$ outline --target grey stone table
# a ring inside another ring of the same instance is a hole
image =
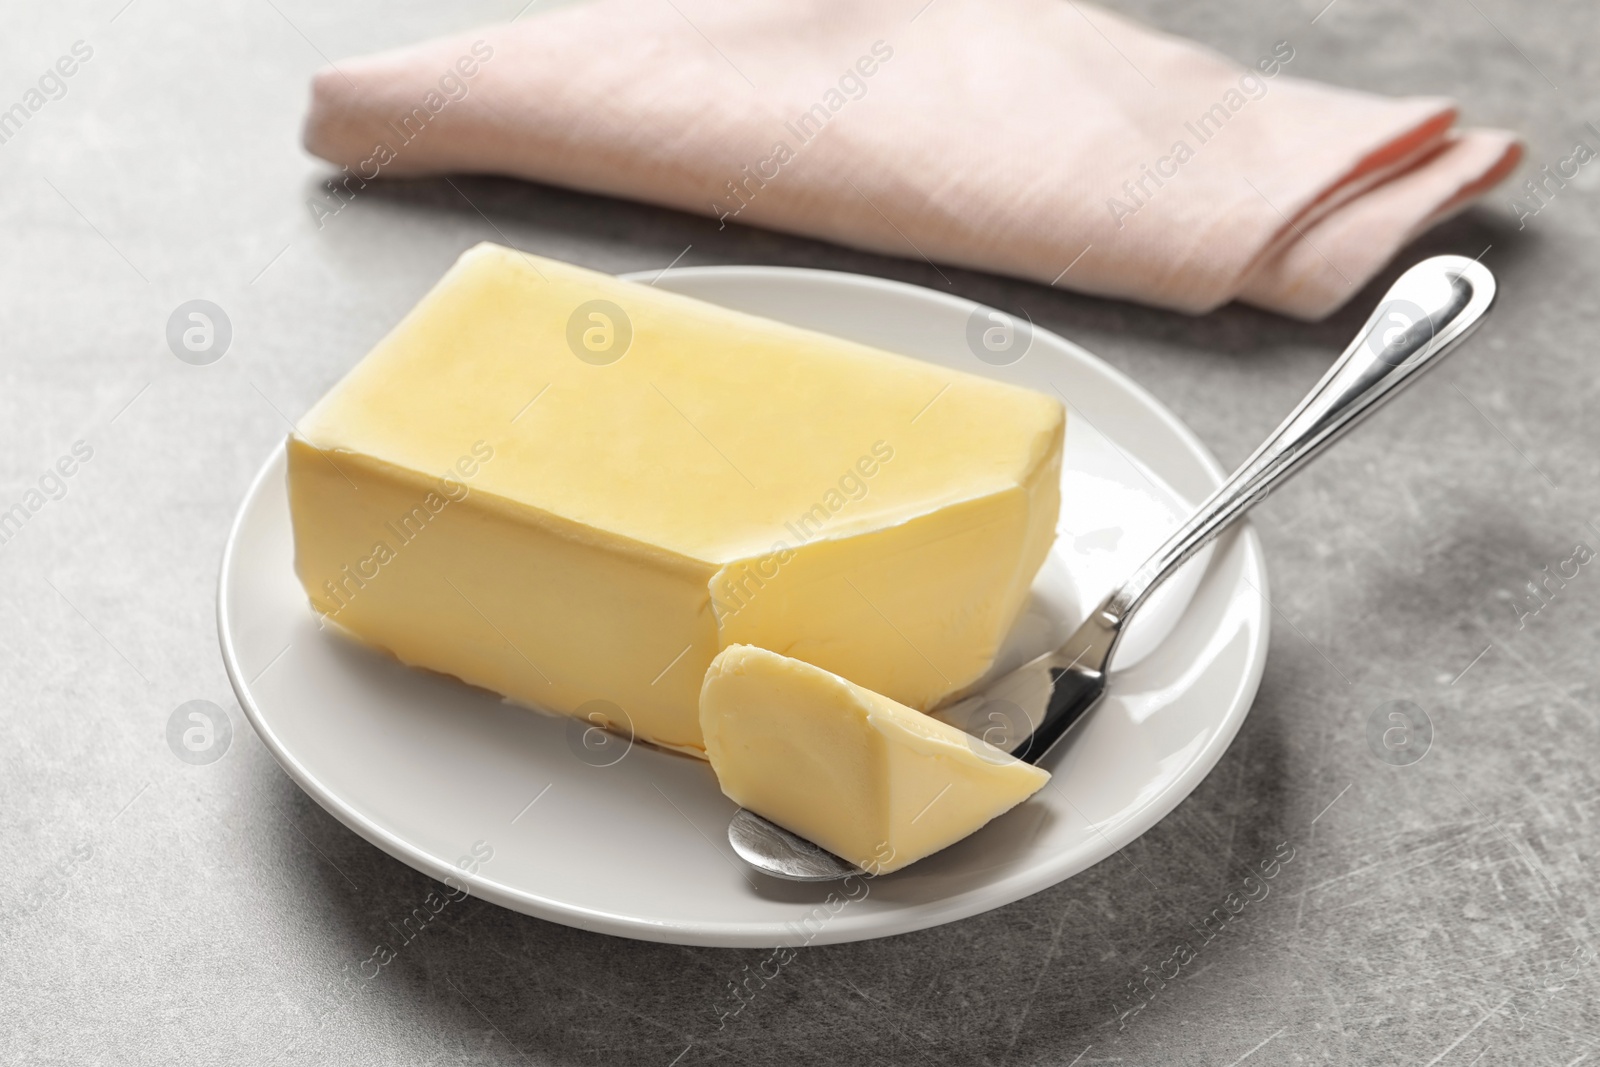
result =
[[[319,229],[306,207],[325,171],[297,147],[308,78],[323,61],[515,15],[527,0],[318,4],[305,0],[64,0],[6,10],[0,107],[9,107],[81,41],[72,77],[0,145],[0,510],[41,492],[38,510],[0,546],[0,843],[0,1061],[26,1063],[1080,1064],[1568,1064],[1600,1062],[1600,969],[1593,857],[1600,851],[1599,572],[1590,564],[1535,602],[1525,584],[1600,545],[1600,429],[1596,368],[1599,162],[1519,225],[1504,192],[1407,252],[1481,254],[1502,279],[1501,306],[1469,348],[1258,511],[1273,587],[1273,650],[1256,706],[1230,751],[1194,795],[1141,840],[1078,878],[985,916],[883,941],[806,950],[720,1031],[713,1008],[763,953],[658,946],[579,932],[471,900],[450,911],[355,996],[342,980],[432,884],[342,828],[280,772],[235,705],[218,656],[213,615],[217,564],[232,513],[258,463],[296,417],[473,241],[496,238],[611,272],[710,262],[800,264],[946,285],[928,266],[507,180],[460,181],[480,213],[442,181],[376,186]],[[1297,74],[1394,93],[1452,93],[1470,121],[1521,130],[1534,168],[1600,144],[1600,7],[1572,0],[1529,9],[1508,0],[1129,2],[1133,14],[1247,60],[1290,38]],[[946,268],[955,292],[1002,307],[1016,304],[1134,376],[1189,422],[1225,463],[1238,462],[1323,370],[1381,290],[1314,327],[1235,307],[1197,320]],[[1171,980],[1170,948],[1282,845],[1291,854],[1265,899],[1251,904]],[[234,333],[226,357],[207,367],[178,362],[163,337],[172,310],[197,297],[224,307]],[[180,762],[165,738],[175,708],[208,699],[231,713],[232,747],[207,766]],[[1399,767],[1374,757],[1368,724],[1401,699],[1426,709],[1434,732],[1425,759]]]

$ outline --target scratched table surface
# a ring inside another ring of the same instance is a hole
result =
[[[1501,279],[1500,307],[1468,347],[1256,512],[1272,573],[1272,651],[1257,702],[1231,750],[1188,800],[1134,845],[1071,881],[980,917],[882,941],[799,950],[779,968],[763,952],[667,947],[578,932],[470,899],[451,903],[380,965],[369,961],[438,886],[346,831],[280,772],[235,704],[218,655],[213,608],[219,552],[247,481],[287,428],[471,242],[492,238],[610,272],[727,262],[798,265],[881,274],[1028,313],[1136,378],[1189,423],[1227,465],[1240,461],[1326,368],[1396,270],[1328,322],[1307,326],[1236,306],[1198,320],[906,259],[879,257],[633,204],[496,179],[376,183],[330,218],[311,211],[327,171],[297,143],[309,76],[327,59],[515,17],[527,0],[323,5],[304,0],[68,0],[7,10],[0,109],[23,103],[0,144],[0,510],[23,507],[0,537],[0,644],[5,706],[0,722],[0,1061],[33,1064],[1078,1064],[1571,1064],[1600,1062],[1600,968],[1593,858],[1600,852],[1596,637],[1600,635],[1600,420],[1595,419],[1599,163],[1577,166],[1600,146],[1600,8],[1574,0],[1530,9],[1507,0],[1131,2],[1129,12],[1248,62],[1289,39],[1297,74],[1394,94],[1451,93],[1471,123],[1517,128],[1529,141],[1523,179],[1545,164],[1578,173],[1517,210],[1505,190],[1406,252],[1480,254]],[[230,333],[223,357],[209,363],[167,335],[175,311],[203,298]],[[222,709],[209,737],[180,709]]]

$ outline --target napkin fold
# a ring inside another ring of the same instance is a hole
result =
[[[1197,314],[1237,300],[1308,320],[1326,316],[1350,298],[1411,239],[1480,196],[1515,168],[1521,146],[1507,131],[1455,128],[1456,108],[1446,98],[1390,98],[1296,79],[1297,42],[1283,40],[1245,66],[1078,0],[591,0],[478,31],[340,63],[316,75],[304,136],[308,150],[344,169],[312,212],[322,222],[369,180],[457,172],[500,174],[643,201],[883,253],[996,272]]]

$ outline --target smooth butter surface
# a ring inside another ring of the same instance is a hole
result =
[[[1036,792],[1049,780],[1048,772],[1016,760],[957,729],[814,666],[758,648],[733,645],[712,661],[701,694],[701,719],[708,755],[724,793],[736,802],[876,874],[897,870],[965,837]]]
[[[914,706],[925,707],[981,674],[994,655],[1051,543],[1057,514],[1064,413],[1055,399],[496,246],[472,248],[418,306],[303,419],[288,451],[297,572],[316,606],[349,632],[402,658],[556,711],[595,714],[659,744],[702,749],[696,702],[705,669],[720,649],[738,641],[782,651],[836,671]]]

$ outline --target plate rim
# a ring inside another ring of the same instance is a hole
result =
[[[238,661],[230,615],[229,589],[245,519],[286,451],[286,439],[275,446],[250,480],[231,521],[218,572],[216,615],[219,645],[226,673],[240,707],[265,747],[298,787],[355,834],[393,858],[438,881],[450,879],[474,895],[519,913],[597,933],[662,943],[735,948],[772,947],[784,943],[792,927],[779,923],[662,921],[594,909],[509,886],[461,868],[377,824],[317,778],[279,738],[257,704]],[[806,944],[815,945],[869,940],[926,929],[992,911],[1072,878],[1105,861],[1155,827],[1199,787],[1233,743],[1258,694],[1270,645],[1270,618],[1262,614],[1262,624],[1251,628],[1248,668],[1214,736],[1174,781],[1147,799],[1111,833],[1096,831],[1104,846],[1089,850],[1091,858],[1068,874],[1057,876],[1048,865],[1041,865],[1042,877],[1024,878],[1000,890],[988,887],[872,915],[867,922],[831,922]],[[818,268],[757,265],[708,265],[618,274],[623,280],[638,281],[676,275],[783,278],[854,286],[938,303],[958,311],[981,302],[894,279]],[[1175,413],[1128,375],[1062,335],[1034,323],[1034,331],[1045,334],[1130,395],[1171,430],[1196,458],[1215,484],[1227,475],[1208,447]],[[1270,602],[1264,549],[1247,518],[1228,535],[1241,541],[1246,565],[1255,560],[1260,599]],[[1143,815],[1154,808],[1160,813],[1147,821]]]

